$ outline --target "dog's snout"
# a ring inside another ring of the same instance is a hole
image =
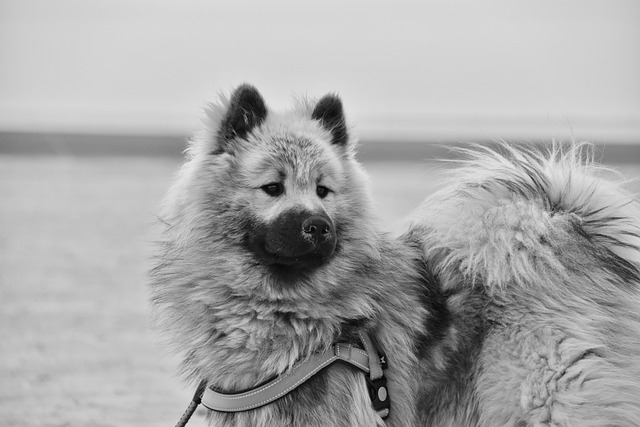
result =
[[[317,266],[328,260],[333,254],[337,244],[337,234],[335,226],[330,217],[324,214],[293,210],[286,212],[279,216],[272,222],[254,230],[249,240],[250,246],[259,257],[269,264]]]
[[[320,216],[311,216],[304,221],[302,225],[303,233],[307,236],[312,238],[315,240],[323,238],[327,238],[331,233],[331,226],[329,222],[324,218]]]

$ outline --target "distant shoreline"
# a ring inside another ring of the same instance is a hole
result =
[[[139,156],[162,157],[180,157],[186,146],[187,135],[141,135],[48,133],[24,132],[0,132],[0,155],[102,156]],[[456,141],[452,140],[424,141],[388,141],[364,139],[360,141],[358,158],[363,161],[427,161],[452,158],[451,148],[467,146],[471,143],[488,144],[495,144],[495,140],[478,140]],[[597,161],[604,163],[640,163],[640,140],[636,144],[612,141],[606,144],[595,143]],[[542,146],[551,144],[551,138],[547,141],[511,138],[509,142]]]

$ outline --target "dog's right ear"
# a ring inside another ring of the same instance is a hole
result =
[[[251,131],[265,120],[267,115],[267,107],[261,95],[254,86],[247,84],[242,84],[234,90],[230,98],[229,105],[221,124],[219,132],[220,142],[223,146],[230,141],[236,138],[244,138]]]

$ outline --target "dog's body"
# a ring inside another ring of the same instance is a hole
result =
[[[616,187],[596,180],[578,163],[576,151],[547,159],[515,151],[504,157],[491,152],[478,156],[456,176],[456,183],[428,199],[414,215],[408,231],[398,239],[381,230],[373,212],[365,174],[355,159],[339,99],[329,94],[317,103],[303,102],[285,115],[268,111],[258,91],[246,84],[208,111],[208,127],[191,141],[187,160],[166,199],[162,220],[166,225],[158,264],[152,274],[153,298],[162,327],[170,331],[187,379],[208,381],[209,386],[230,393],[255,387],[338,341],[357,342],[358,332],[366,331],[390,362],[386,374],[391,402],[388,426],[640,425],[640,215],[637,204]],[[210,413],[211,425],[300,426],[368,426],[385,424],[373,410],[363,372],[336,363],[285,397],[261,408],[238,413]]]

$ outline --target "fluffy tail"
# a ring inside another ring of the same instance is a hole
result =
[[[596,265],[609,273],[612,286],[640,287],[640,204],[617,183],[600,178],[610,170],[594,165],[591,146],[579,143],[566,149],[556,146],[542,152],[503,145],[499,151],[483,147],[459,150],[467,159],[458,162],[461,166],[453,171],[450,185],[426,200],[411,219],[413,229],[423,241],[427,257],[439,274],[461,273],[469,284],[481,283],[491,292],[512,285],[527,286],[556,283],[559,278],[569,279],[577,272],[592,271]]]

